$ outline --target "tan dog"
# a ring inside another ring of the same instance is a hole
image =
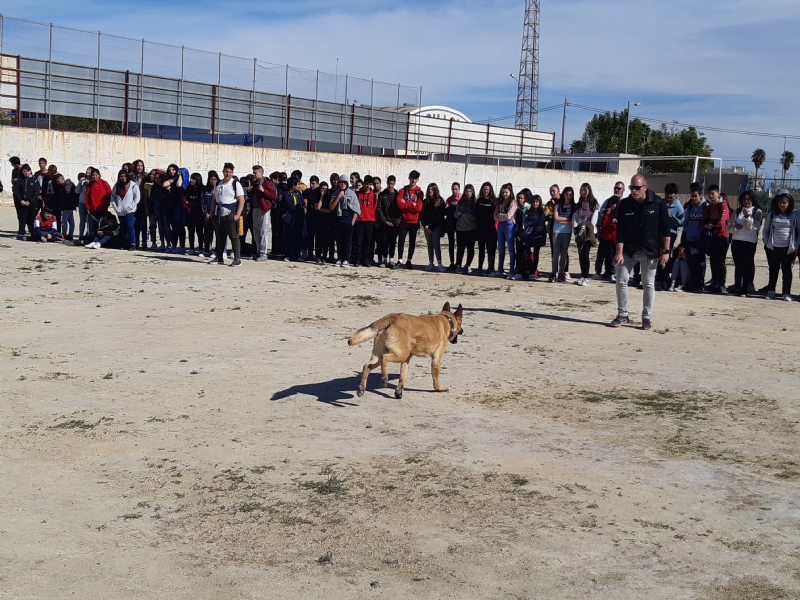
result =
[[[431,357],[431,370],[435,391],[446,392],[448,388],[440,386],[439,379],[442,358],[449,343],[457,343],[457,336],[463,333],[462,325],[463,309],[460,303],[454,314],[450,310],[450,305],[448,301],[439,314],[418,316],[396,313],[388,315],[358,331],[349,339],[348,344],[354,346],[374,338],[372,354],[369,362],[364,366],[357,394],[361,397],[365,391],[369,372],[380,365],[383,385],[388,386],[388,363],[401,363],[400,379],[394,397],[401,398],[406,381],[409,363],[412,356]]]

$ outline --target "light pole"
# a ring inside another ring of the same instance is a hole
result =
[[[631,101],[628,101],[627,106],[627,124],[626,131],[625,150],[625,154],[629,153],[628,152],[629,131],[630,125],[630,113]],[[636,102],[632,104],[635,106],[640,106],[640,102]]]

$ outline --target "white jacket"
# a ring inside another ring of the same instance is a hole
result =
[[[758,243],[758,235],[761,227],[763,215],[762,210],[758,207],[752,207],[750,210],[750,217],[745,217],[742,209],[738,209],[738,214],[732,211],[731,217],[728,224],[728,231],[731,235],[732,240],[745,241],[753,243]],[[736,231],[736,225],[741,225],[743,229]]]
[[[135,182],[131,182],[123,198],[119,197],[116,192],[116,185],[112,187],[111,205],[119,216],[124,216],[135,212],[141,199],[141,193],[139,187]]]

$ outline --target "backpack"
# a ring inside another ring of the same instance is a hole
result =
[[[179,172],[181,174],[182,182],[182,187],[185,191],[188,187],[190,178],[190,174],[189,171],[185,168],[181,168],[180,167]]]

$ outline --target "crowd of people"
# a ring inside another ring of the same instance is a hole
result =
[[[778,280],[782,275],[781,298],[791,301],[792,268],[800,245],[800,217],[791,194],[782,189],[763,210],[751,190],[741,193],[735,210],[716,185],[691,184],[688,203],[679,201],[677,184],[667,184],[662,199],[644,185],[616,183],[612,197],[600,202],[587,182],[580,186],[577,197],[572,187],[551,186],[547,201],[527,188],[515,192],[510,182],[496,190],[489,181],[477,188],[453,182],[446,199],[435,182],[420,188],[420,172],[410,171],[407,184],[399,186],[396,178],[332,173],[327,181],[312,175],[306,185],[301,171],[266,173],[258,164],[247,177],[234,177],[234,164],[224,164],[221,177],[215,170],[203,176],[172,164],[165,169],[146,169],[142,159],[123,164],[112,184],[104,180],[99,170],[90,166],[72,182],[41,157],[36,171],[12,156],[12,189],[18,220],[18,238],[45,242],[66,241],[89,249],[114,248],[186,254],[209,258],[209,264],[239,267],[245,255],[258,262],[274,259],[349,267],[412,268],[420,228],[427,245],[427,270],[519,279],[539,279],[540,251],[548,245],[552,261],[547,282],[570,282],[569,250],[574,239],[581,275],[574,282],[586,287],[593,278],[615,282],[620,275],[623,236],[620,224],[632,215],[619,213],[623,199],[645,191],[643,207],[655,201],[652,210],[665,211],[669,231],[657,260],[652,290],[748,294],[760,293],[775,299]],[[768,286],[754,289],[755,257],[760,241],[765,249],[769,270]],[[639,264],[631,264],[630,279],[647,289]],[[730,249],[735,268],[731,286],[728,279],[726,261]],[[447,237],[448,267],[443,260],[441,239]],[[632,223],[643,227],[642,214],[635,209]]]

